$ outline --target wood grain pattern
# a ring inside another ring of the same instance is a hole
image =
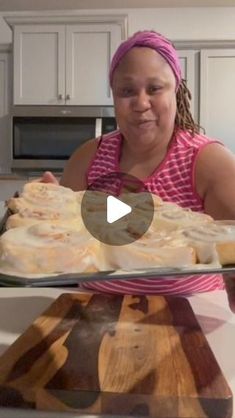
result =
[[[204,335],[199,326],[187,300],[182,298],[154,296],[129,296],[86,294],[65,294],[60,296],[0,358],[0,405],[63,411],[76,411],[83,413],[128,415],[149,417],[228,418],[232,416],[232,395]]]

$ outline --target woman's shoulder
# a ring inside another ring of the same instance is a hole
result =
[[[107,144],[106,143],[119,142],[122,137],[121,133],[119,129],[116,130],[105,134],[103,134],[99,139],[99,144],[103,143]]]
[[[61,178],[61,184],[74,190],[85,190],[87,185],[85,176],[88,165],[89,166],[90,162],[94,157],[97,151],[98,145],[98,138],[94,138],[87,141],[74,151],[67,162],[64,169],[63,174]]]
[[[196,149],[196,150],[201,148],[208,144],[216,143],[223,144],[216,138],[212,138],[207,136],[207,135],[200,133],[194,133],[194,134],[189,131],[187,131],[179,130],[176,135],[176,143],[181,147],[185,148]]]

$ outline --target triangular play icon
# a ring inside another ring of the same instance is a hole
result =
[[[120,219],[130,213],[132,210],[131,206],[130,206],[118,199],[112,196],[108,196],[107,201],[107,221],[108,223],[112,223]]]

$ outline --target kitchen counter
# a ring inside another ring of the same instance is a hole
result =
[[[226,291],[215,291],[210,293],[199,294],[188,298],[204,333],[215,356],[235,397],[235,363],[234,359],[235,347],[235,316],[228,307]],[[0,354],[2,354],[26,329],[61,293],[68,292],[78,292],[77,288],[41,288],[37,289],[33,288],[2,288],[0,298]],[[65,417],[74,417],[77,415],[46,413],[41,412],[13,411],[0,409],[0,418],[16,418],[38,417],[42,418]]]
[[[5,203],[4,201],[0,201],[0,222],[6,210]]]
[[[215,291],[196,295],[188,298],[199,323],[231,389],[235,399],[235,363],[234,359],[235,347],[235,315],[230,309],[228,303],[226,291]],[[1,288],[0,299],[0,356],[28,327],[61,293],[79,291],[76,287],[74,288]],[[79,415],[63,413],[46,413],[34,411],[5,410],[0,408],[0,418],[19,418],[36,417],[41,418],[66,417],[75,417]],[[0,202],[0,220],[5,211],[4,202]],[[235,410],[233,417],[235,418]]]
[[[30,181],[34,181],[39,179],[42,175],[42,171],[38,173],[24,173],[20,174],[14,173],[16,174],[7,173],[9,174],[0,173],[0,201],[6,200],[13,196],[16,192],[21,192],[24,185],[26,183]],[[60,175],[61,174],[57,173],[55,175],[58,180],[60,179]]]

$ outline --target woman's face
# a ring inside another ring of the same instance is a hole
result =
[[[174,129],[174,124],[176,112],[176,81],[172,69],[162,56],[152,49],[144,47],[133,47],[123,58],[120,62],[114,73],[113,82],[113,93],[115,110],[117,122],[121,132],[129,143],[136,143],[148,146],[155,143],[165,141],[169,142]]]

